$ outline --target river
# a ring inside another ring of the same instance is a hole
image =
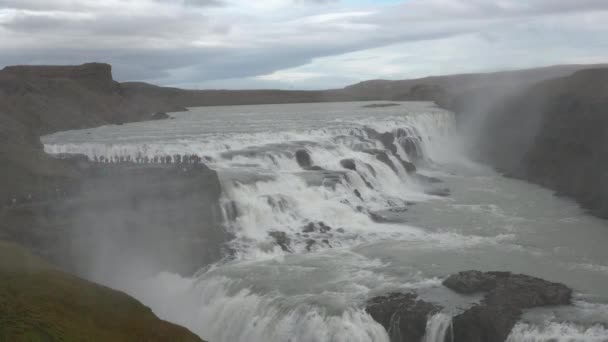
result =
[[[426,341],[443,341],[453,315],[465,309],[476,299],[459,296],[442,287],[441,280],[455,272],[472,269],[523,273],[568,285],[576,292],[573,306],[528,310],[512,332],[509,341],[608,341],[608,222],[588,215],[572,201],[554,196],[551,191],[517,180],[506,178],[468,158],[453,114],[425,102],[399,102],[397,106],[366,108],[364,103],[351,103],[243,106],[191,108],[188,112],[170,114],[174,119],[57,133],[43,138],[47,153],[83,153],[93,160],[120,158],[137,162],[150,161],[163,156],[196,155],[218,172],[221,181],[225,228],[233,235],[230,256],[215,265],[202,265],[198,274],[186,277],[164,271],[145,279],[120,279],[107,284],[130,293],[152,308],[160,317],[185,326],[211,342],[320,341],[389,341],[385,330],[364,311],[365,301],[373,297],[395,291],[417,291],[424,299],[443,305],[444,312],[429,318]],[[394,147],[384,145],[377,135],[391,131],[396,138]],[[415,164],[421,177],[407,170],[409,163]]]

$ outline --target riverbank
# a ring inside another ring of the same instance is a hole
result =
[[[149,308],[125,294],[81,279],[63,272],[20,247],[11,243],[0,241],[0,317],[0,341],[84,341],[161,341],[194,342],[203,341],[186,329],[159,319]]]

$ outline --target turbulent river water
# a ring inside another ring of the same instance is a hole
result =
[[[365,300],[390,292],[415,290],[426,300],[441,304],[446,310],[429,318],[425,341],[444,341],[452,316],[470,305],[471,299],[461,297],[440,286],[443,278],[461,270],[501,270],[524,273],[568,285],[575,290],[574,306],[529,310],[512,331],[509,341],[608,341],[608,223],[586,214],[571,201],[554,196],[550,191],[516,180],[505,178],[467,158],[452,114],[429,103],[410,102],[391,107],[365,108],[363,103],[304,104],[193,108],[187,112],[171,114],[175,119],[58,133],[43,139],[47,153],[83,153],[96,160],[120,157],[140,162],[168,155],[197,155],[219,174],[223,193],[224,225],[236,238],[229,244],[235,255],[188,278],[164,271],[149,279],[123,279],[109,285],[125,290],[151,307],[160,317],[185,326],[211,342],[260,341],[388,341],[387,332],[364,311]],[[392,151],[373,135],[391,131],[397,142]],[[407,172],[408,161],[415,163],[422,177]],[[298,153],[305,165],[310,156],[310,167],[302,167],[295,158]]]

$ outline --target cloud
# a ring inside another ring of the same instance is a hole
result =
[[[326,4],[339,2],[341,0],[294,0],[295,3],[306,4]]]
[[[421,76],[433,71],[450,72],[549,62],[546,56],[567,57],[563,61],[592,59],[608,54],[608,47],[598,39],[608,33],[603,22],[608,19],[608,2],[604,0],[536,0],[532,1],[502,0],[410,0],[400,3],[354,1],[274,0],[257,1],[241,0],[130,0],[82,1],[62,0],[0,0],[0,66],[12,64],[62,64],[101,61],[113,63],[116,78],[123,80],[146,80],[164,84],[212,86],[242,83],[249,88],[257,81],[261,85],[324,87],[362,78]],[[480,49],[496,49],[502,52],[491,55]],[[305,1],[316,6],[298,6]],[[536,47],[551,48],[551,54]],[[459,63],[449,63],[450,56]],[[433,69],[432,62],[442,67]]]

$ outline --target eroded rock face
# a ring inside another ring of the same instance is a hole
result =
[[[415,293],[392,293],[384,296],[374,298],[367,303],[366,310],[372,317],[386,329],[392,342],[420,342],[425,335],[428,317],[441,309],[437,306],[419,299]]]
[[[481,292],[487,292],[481,303],[454,317],[453,321],[454,337],[454,342],[504,342],[514,326],[520,318],[524,310],[535,307],[559,305],[568,305],[571,301],[572,290],[564,285],[547,281],[534,277],[506,272],[491,272],[465,271],[449,277],[442,283],[447,287],[461,294],[469,294]]]
[[[503,173],[533,182],[554,190],[561,195],[572,197],[592,213],[603,218],[608,218],[608,135],[608,68],[601,68],[576,72],[570,76],[543,82],[521,89],[505,99],[494,101],[493,106],[484,111],[487,115],[476,145],[479,150],[479,159],[493,166]],[[465,100],[471,101],[473,94]]]
[[[56,188],[61,195],[41,197],[9,207],[0,213],[0,220],[6,227],[1,230],[6,237],[27,247],[64,269],[86,277],[111,274],[118,269],[140,269],[144,267],[190,275],[204,265],[217,261],[225,255],[225,244],[230,238],[222,226],[222,213],[219,203],[221,188],[216,172],[201,164],[137,164],[125,162],[114,164],[91,163],[77,183],[70,183],[71,188]],[[67,163],[84,162],[77,156],[63,160]]]

